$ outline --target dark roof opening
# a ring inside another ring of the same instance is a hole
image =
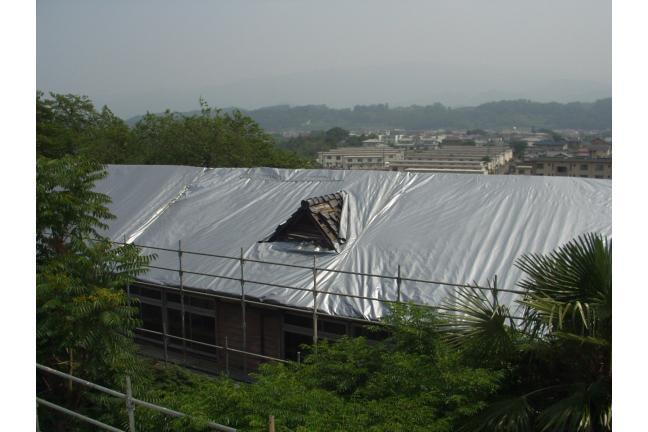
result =
[[[299,209],[285,222],[278,226],[275,231],[266,241],[306,242],[315,244],[329,250],[336,250],[338,246],[344,243],[345,239],[340,237],[340,223],[344,199],[342,191],[336,193],[310,198],[302,201]]]

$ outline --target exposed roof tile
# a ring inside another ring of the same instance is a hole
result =
[[[341,192],[308,198],[302,201],[299,209],[284,223],[279,225],[268,241],[310,241],[328,249],[336,249],[336,246],[344,242],[344,238],[340,238],[339,228],[344,198]]]

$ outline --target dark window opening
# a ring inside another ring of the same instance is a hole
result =
[[[167,291],[166,295],[168,303],[169,302],[177,303],[179,304],[181,303],[180,296],[179,294],[172,293],[168,291]]]
[[[341,335],[347,335],[347,328],[345,324],[336,322],[318,320],[318,331]]]
[[[299,315],[295,315],[286,313],[284,316],[284,320],[285,324],[293,325],[308,328],[312,328],[312,317],[310,317]]]
[[[215,318],[185,311],[185,339],[211,344],[215,344],[216,340]],[[168,334],[175,337],[169,337],[169,346],[178,348],[182,346],[182,327],[181,314],[180,310],[169,308],[167,310]],[[203,351],[213,353],[215,348],[185,341],[186,345],[197,351]]]
[[[180,310],[168,308],[167,309],[168,334],[175,336],[182,337],[182,331],[181,314]],[[170,339],[175,343],[180,343],[183,342],[179,339]],[[187,319],[187,314],[185,311],[185,319]]]
[[[312,337],[306,335],[298,334],[290,332],[284,332],[284,346],[285,358],[290,360],[297,361],[297,352],[301,352],[301,358],[304,359],[305,351],[303,345],[310,345],[312,342]]]
[[[215,320],[213,317],[209,317],[188,313],[188,321],[189,339],[211,344],[215,344]],[[200,347],[212,350],[211,348],[196,344],[196,348]]]
[[[154,330],[152,331],[162,332],[162,309],[158,306],[156,306],[144,303],[140,303],[140,317],[142,321],[142,327],[148,330]]]
[[[155,299],[161,299],[161,290],[157,289],[147,288],[143,287],[139,287],[138,292],[139,296]],[[130,293],[133,293],[132,289]]]
[[[205,309],[213,309],[214,307],[214,302],[213,298],[206,297],[202,297],[190,296],[189,299],[189,305]]]

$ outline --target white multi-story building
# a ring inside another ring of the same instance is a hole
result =
[[[393,161],[403,160],[404,150],[386,146],[376,146],[374,147],[348,147],[333,149],[329,151],[319,152],[317,161],[321,164],[323,168],[342,169],[387,169]]]
[[[402,171],[433,172],[478,173],[484,174],[495,173],[513,157],[512,148],[501,146],[485,146],[481,147],[469,146],[448,146],[432,150],[406,150],[403,160],[397,161],[389,165],[391,170]]]

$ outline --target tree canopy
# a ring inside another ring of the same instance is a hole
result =
[[[202,99],[200,112],[189,116],[167,111],[161,114],[146,114],[131,128],[105,106],[98,112],[90,99],[84,96],[53,94],[48,99],[42,92],[38,92],[36,100],[37,122],[37,155],[50,158],[60,158],[66,155],[76,155],[105,164],[169,164],[211,167],[243,167],[264,166],[290,168],[307,167],[310,163],[289,152],[277,147],[272,137],[264,132],[258,124],[240,111],[226,112],[211,108]]]
[[[469,129],[475,131],[482,129],[493,129],[517,127],[530,128],[607,130],[612,128],[612,99],[608,98],[589,103],[580,102],[566,103],[543,103],[526,100],[506,100],[486,103],[472,107],[461,107],[451,108],[438,103],[430,105],[416,105],[391,107],[386,104],[366,105],[358,105],[352,108],[330,108],[325,105],[312,105],[296,106],[280,105],[242,111],[261,125],[264,129],[272,132],[326,130],[335,127],[339,127],[349,130],[406,129],[412,130],[431,129]],[[127,121],[133,125],[140,117],[135,117]]]

